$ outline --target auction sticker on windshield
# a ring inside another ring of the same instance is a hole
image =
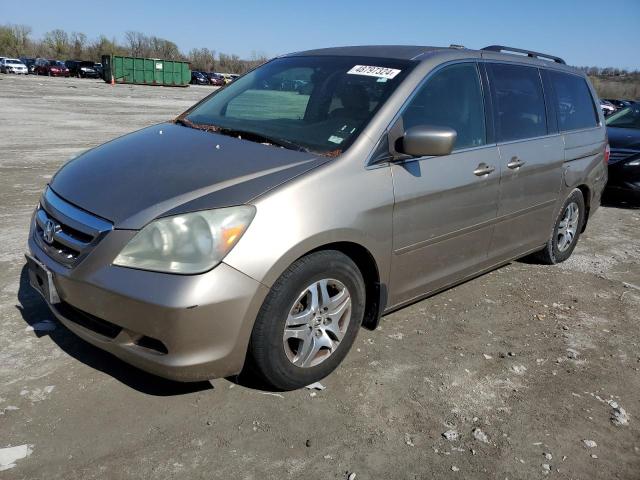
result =
[[[399,74],[402,70],[397,69],[375,66],[360,65],[356,65],[349,70],[346,74],[360,75],[376,77],[390,79],[392,79]]]

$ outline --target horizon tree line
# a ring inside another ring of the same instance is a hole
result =
[[[121,55],[182,61],[190,61],[192,70],[212,71],[216,70],[232,73],[242,74],[269,59],[265,54],[253,52],[250,59],[242,59],[236,54],[219,53],[209,48],[194,48],[185,54],[179,48],[176,43],[163,38],[134,31],[125,32],[124,41],[120,42],[114,37],[110,39],[103,34],[91,40],[82,32],[70,32],[60,29],[55,29],[45,33],[40,39],[33,38],[31,26],[6,24],[0,26],[0,55],[16,57],[37,57],[62,60],[85,60],[100,62],[102,55]]]

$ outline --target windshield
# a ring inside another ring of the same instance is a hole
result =
[[[213,126],[212,130],[250,133],[257,142],[261,136],[265,142],[287,146],[296,145],[303,149],[325,154],[340,154],[352,143],[380,107],[414,66],[416,62],[375,58],[327,56],[306,57],[288,57],[276,59],[239,78],[197,106],[184,117],[189,126]]]
[[[606,119],[606,125],[612,127],[640,129],[640,104],[634,104],[615,113]]]

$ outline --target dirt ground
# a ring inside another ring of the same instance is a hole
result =
[[[53,479],[204,478],[265,479],[275,478],[346,479],[425,479],[440,478],[535,479],[640,478],[640,210],[619,205],[605,206],[596,213],[570,261],[553,267],[516,262],[384,318],[378,331],[362,330],[343,366],[322,382],[326,390],[274,393],[254,387],[248,379],[222,379],[195,384],[176,384],[144,374],[80,340],[54,321],[41,299],[29,289],[23,268],[29,219],[44,185],[69,156],[135,129],[171,118],[212,90],[206,87],[175,88],[110,86],[98,81],[0,75],[0,438],[0,479]]]

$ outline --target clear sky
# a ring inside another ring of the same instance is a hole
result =
[[[102,0],[0,0],[0,23],[30,24],[36,37],[55,28],[85,32],[91,40],[101,34],[122,39],[125,31],[134,30],[172,40],[185,52],[194,47],[208,47],[219,52],[236,53],[245,58],[255,51],[271,57],[282,53],[326,46],[368,44],[409,44],[447,46],[452,43],[478,48],[493,44],[521,47],[561,56],[571,65],[590,65],[640,69],[640,0],[318,0],[313,1],[297,0],[196,0]]]

